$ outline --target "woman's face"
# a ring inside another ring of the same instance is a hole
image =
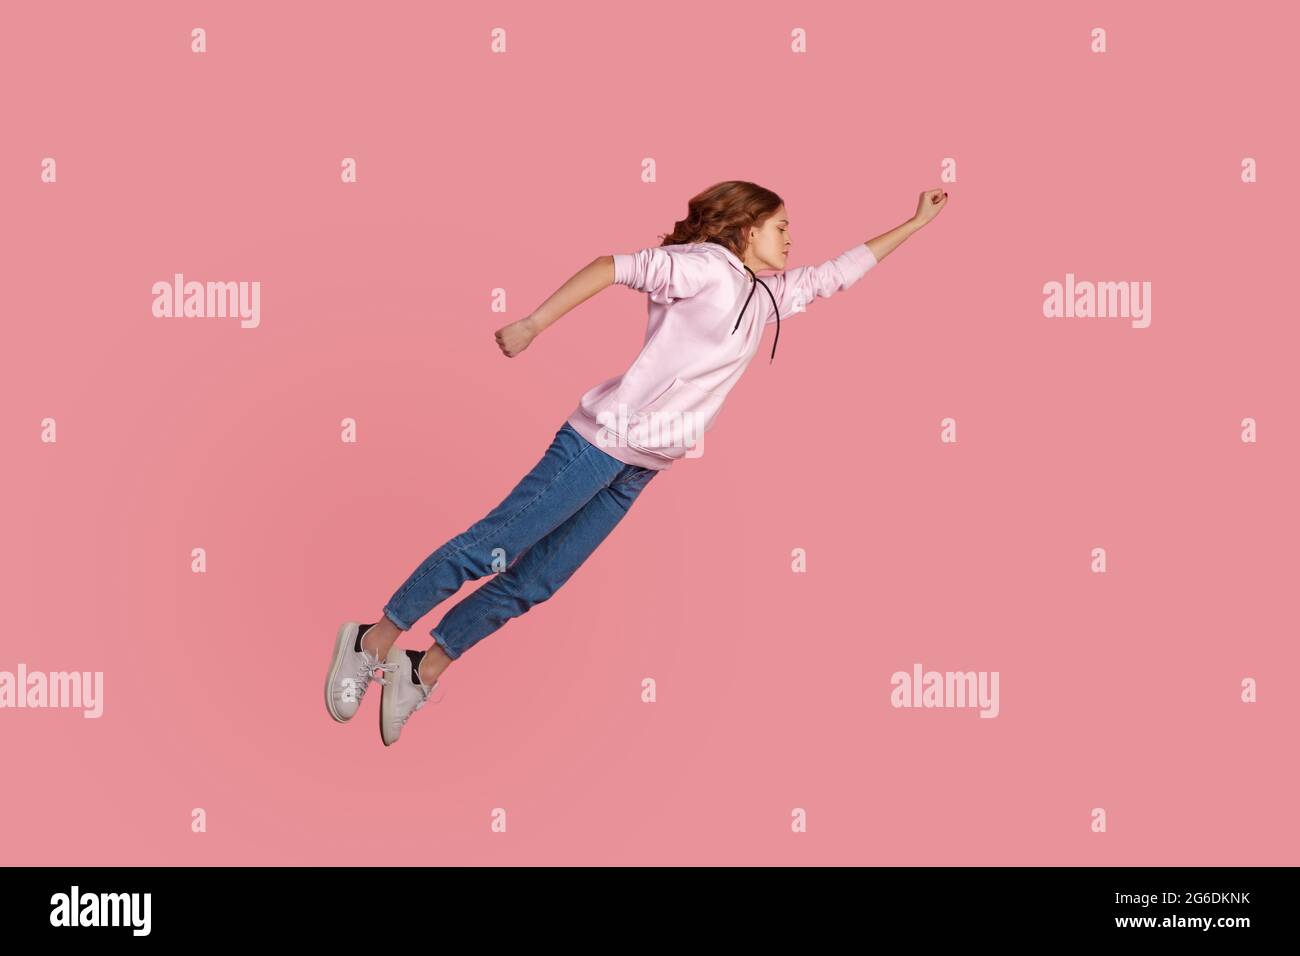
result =
[[[747,255],[743,257],[747,265],[756,272],[762,269],[785,270],[790,244],[789,223],[785,207],[781,205],[763,224],[750,228]]]

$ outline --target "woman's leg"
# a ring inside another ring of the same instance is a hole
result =
[[[609,485],[626,466],[587,441],[566,422],[557,432],[547,450],[535,466],[489,514],[430,554],[392,595],[384,607],[380,623],[366,631],[362,647],[376,652],[382,660],[400,632],[409,629],[429,610],[457,590],[467,580],[498,572],[589,502],[594,495]]]
[[[657,471],[624,464],[614,481],[596,493],[583,507],[523,553],[513,564],[452,607],[431,632],[436,643],[421,663],[420,678],[429,686],[443,669],[476,643],[537,604],[546,601],[562,586],[619,522]]]

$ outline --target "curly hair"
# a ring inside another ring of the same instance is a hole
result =
[[[724,181],[707,188],[689,200],[687,217],[675,223],[672,232],[662,236],[662,245],[668,245],[710,241],[723,245],[738,257],[743,255],[745,244],[745,230],[767,220],[783,203],[781,197],[771,190],[748,181]]]

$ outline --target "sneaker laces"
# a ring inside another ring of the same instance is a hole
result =
[[[348,697],[350,691],[358,703],[361,701],[371,682],[375,677],[375,671],[383,666],[376,655],[363,648],[361,661],[358,666],[354,676],[345,678],[340,682],[341,686],[340,691],[344,699]]]
[[[392,682],[385,678],[383,673],[390,673],[400,670],[400,663],[390,663],[385,661],[381,662],[376,658],[374,663],[371,668],[373,678],[383,685],[390,685]]]

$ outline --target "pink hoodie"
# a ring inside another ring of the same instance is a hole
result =
[[[713,426],[725,399],[757,351],[766,324],[779,321],[805,309],[818,296],[827,297],[854,284],[878,261],[864,242],[817,266],[801,266],[760,280],[727,247],[708,241],[646,248],[631,254],[614,254],[615,282],[648,293],[648,323],[643,348],[626,372],[585,392],[568,421],[585,439],[624,463],[660,470],[668,468],[678,458],[700,456],[703,433]]]

